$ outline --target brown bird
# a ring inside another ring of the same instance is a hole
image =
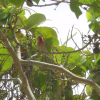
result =
[[[46,46],[46,45],[42,36],[40,34],[37,38],[38,41],[37,44],[36,44],[38,49],[40,53],[36,53],[39,55],[41,53],[43,57],[43,61],[48,62],[51,60],[53,62],[54,62],[53,58],[54,59],[53,57],[51,58],[48,53]],[[44,53],[43,54],[43,52],[44,52]]]
[[[38,42],[37,43],[37,47],[40,52],[47,52],[46,45],[44,41],[42,36],[40,34],[37,38]],[[44,55],[45,55],[45,53],[41,54]]]
[[[37,44],[38,51],[39,49],[38,55],[41,54],[42,54],[42,57],[43,61],[47,62],[49,60],[47,60],[49,56],[47,56],[46,52],[48,52],[46,48],[46,45],[42,36],[40,34],[37,38],[38,41]]]
[[[37,44],[36,45],[39,51],[40,52],[38,52],[30,57],[29,59],[34,59],[32,58],[39,56],[37,55],[42,54],[43,58],[46,58],[46,54],[42,52],[47,52],[46,46],[42,36],[40,35],[36,38],[34,38],[38,40]]]

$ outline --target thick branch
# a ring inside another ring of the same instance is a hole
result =
[[[23,72],[21,66],[20,62],[17,56],[9,42],[5,36],[0,29],[0,38],[4,43],[6,47],[6,48],[12,57],[15,65],[15,68],[19,75],[20,80],[21,78],[23,88],[25,93],[26,93],[27,96],[29,100],[36,100],[30,88],[28,81]]]
[[[66,69],[62,66],[60,66],[48,63],[38,61],[32,60],[28,61],[30,60],[20,60],[21,64],[24,65],[30,65],[30,64],[34,65],[48,69],[56,70],[62,73],[65,73],[68,77],[77,82],[87,84],[85,85],[89,85],[93,87],[100,96],[100,88],[94,81],[83,78],[79,77],[75,75],[71,72]]]

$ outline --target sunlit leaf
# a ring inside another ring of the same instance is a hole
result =
[[[84,50],[86,51],[81,51],[86,54],[91,54],[92,52],[88,50]]]
[[[22,11],[17,15],[20,16],[24,16],[25,15],[25,11],[24,10]]]
[[[9,12],[12,8],[12,7],[8,8],[7,8],[3,10],[4,15],[5,14],[8,14]]]
[[[91,21],[93,17],[91,13],[87,11],[86,14],[87,20],[90,21]]]
[[[34,27],[34,28],[45,21],[46,21],[46,19],[45,15],[38,13],[36,13],[32,15],[27,19],[29,20],[26,20],[23,22],[26,28],[30,28]]]
[[[42,34],[44,38],[48,38],[52,37],[57,38],[57,34],[55,30],[49,27],[39,27],[34,30],[35,29],[33,29],[36,34],[36,36],[38,36]]]

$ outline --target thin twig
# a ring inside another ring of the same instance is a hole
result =
[[[73,26],[71,32],[71,38],[78,49],[80,49],[77,44],[74,40],[72,36],[72,32],[74,25]],[[80,51],[83,55],[88,56],[93,55],[93,53],[87,55],[85,54],[80,50]]]

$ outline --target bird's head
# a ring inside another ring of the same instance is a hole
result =
[[[37,46],[41,46],[44,45],[44,41],[42,36],[40,34],[37,38],[38,41]]]

